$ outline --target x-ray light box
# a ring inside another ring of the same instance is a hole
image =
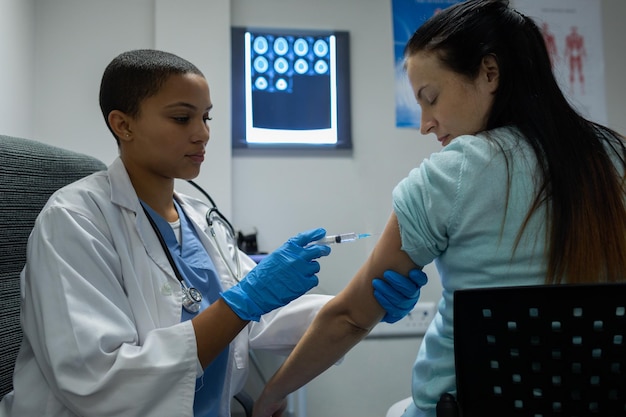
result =
[[[283,29],[258,29],[235,27],[232,32],[232,148],[313,148],[348,149],[352,148],[351,135],[349,45],[348,32],[342,31],[287,30]]]

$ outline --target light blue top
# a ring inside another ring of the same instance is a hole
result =
[[[527,285],[543,283],[546,266],[544,258],[545,214],[542,208],[533,216],[515,252],[513,250],[518,233],[535,195],[534,179],[538,171],[534,154],[525,141],[517,139],[513,129],[503,128],[490,131],[490,141],[483,136],[459,136],[439,152],[432,155],[398,184],[393,193],[394,209],[399,221],[403,248],[416,264],[424,266],[434,260],[442,281],[443,291],[436,315],[423,340],[413,368],[412,391],[415,404],[411,404],[403,416],[435,416],[435,405],[442,393],[455,391],[453,332],[453,291],[464,288],[509,285]],[[504,156],[505,152],[509,157],[510,187],[507,207],[507,167]]]
[[[190,320],[218,299],[221,288],[214,265],[200,240],[194,227],[176,201],[174,201],[179,214],[181,233],[181,242],[177,241],[174,231],[168,222],[146,204],[143,204],[154,221],[163,237],[177,267],[189,288],[194,287],[202,293],[201,310],[197,313],[190,313],[181,307],[181,321]],[[220,408],[220,400],[225,378],[228,355],[228,346],[211,363],[204,371],[203,375],[196,380],[196,389],[194,403],[194,417],[218,417]]]

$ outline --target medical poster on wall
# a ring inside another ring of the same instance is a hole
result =
[[[564,93],[581,114],[594,121],[605,124],[607,120],[604,67],[604,50],[602,36],[601,0],[515,0],[512,4],[522,13],[534,20],[541,29],[553,64],[553,71]]]
[[[586,117],[597,122],[605,124],[607,119],[606,110],[604,75],[604,61],[602,37],[601,8],[600,0],[515,0],[510,3],[522,13],[533,18],[542,30],[553,64],[553,70],[561,88],[572,104]],[[392,0],[392,6],[395,82],[396,126],[403,128],[419,128],[421,112],[415,100],[403,66],[403,51],[407,42],[415,30],[432,15],[463,0]]]
[[[392,9],[394,53],[395,85],[396,126],[406,128],[419,128],[421,113],[420,109],[416,102],[403,66],[404,62],[404,47],[417,28],[430,17],[449,6],[458,3],[463,0],[392,0]]]

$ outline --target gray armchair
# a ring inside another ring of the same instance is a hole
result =
[[[0,135],[0,398],[12,390],[12,377],[14,365],[22,336],[19,320],[20,297],[19,276],[25,262],[27,241],[36,217],[52,193],[63,186],[99,170],[106,169],[106,165],[96,158],[30,140]]]

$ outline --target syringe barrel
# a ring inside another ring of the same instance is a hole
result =
[[[330,235],[323,238],[315,242],[311,242],[314,244],[329,244],[344,243],[354,241],[358,239],[359,235],[356,233],[343,233],[345,234]]]
[[[347,233],[343,234],[335,235],[335,242],[338,243],[342,243],[354,241],[358,239],[359,237],[357,233]]]

